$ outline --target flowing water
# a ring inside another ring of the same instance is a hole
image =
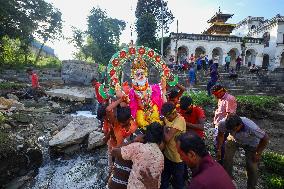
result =
[[[50,139],[50,134],[46,132],[46,135],[38,138],[38,141],[41,146],[43,155],[43,165],[39,169],[38,174],[31,182],[27,184],[24,188],[31,189],[102,189],[106,188],[106,182],[108,174],[107,161],[107,151],[106,147],[101,148],[97,149],[93,152],[88,153],[80,152],[76,155],[66,158],[50,159],[49,153],[48,142]],[[85,111],[79,111],[71,116],[79,116],[94,117],[91,112]]]

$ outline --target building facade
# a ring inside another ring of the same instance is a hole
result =
[[[175,57],[178,62],[193,54],[198,57],[202,54],[208,55],[209,60],[217,56],[219,59],[219,64],[225,64],[225,58],[229,53],[231,56],[231,65],[234,65],[238,56],[242,58],[244,65],[248,65],[255,64],[266,69],[272,70],[278,67],[284,67],[284,16],[277,15],[270,20],[266,20],[262,17],[248,17],[237,24],[229,24],[225,22],[234,15],[228,14],[223,14],[220,10],[207,22],[211,24],[209,28],[201,34],[171,33],[170,36],[171,41],[168,56],[167,58],[171,57]]]

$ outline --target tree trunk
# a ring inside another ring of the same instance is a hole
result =
[[[46,42],[47,41],[44,41],[41,46],[38,52],[35,60],[34,63],[36,65],[40,57],[40,55],[44,46]]]

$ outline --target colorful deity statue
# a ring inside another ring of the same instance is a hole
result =
[[[141,46],[135,47],[132,45],[124,49],[117,53],[112,57],[108,66],[107,75],[108,73],[108,80],[110,91],[118,97],[127,97],[131,111],[132,117],[135,119],[138,126],[139,127],[143,128],[153,122],[160,122],[160,113],[161,107],[163,103],[166,99],[165,95],[166,91],[166,83],[173,87],[177,82],[177,76],[174,77],[165,63],[157,53],[151,49],[146,47]],[[150,85],[148,81],[148,64],[155,66],[160,73],[161,81],[159,84],[154,84]],[[128,83],[124,82],[122,84],[122,78],[120,78],[123,71],[121,66],[127,62],[131,62],[131,76],[132,82],[129,90]]]
[[[160,122],[160,116],[159,112],[163,103],[163,92],[162,88],[165,88],[161,84],[157,84],[149,85],[148,80],[148,73],[147,66],[145,62],[142,58],[138,58],[133,61],[131,70],[132,80],[132,87],[129,94],[130,103],[129,104],[131,111],[132,115],[136,120],[138,126],[143,128],[153,122]],[[166,82],[163,79],[162,82]]]

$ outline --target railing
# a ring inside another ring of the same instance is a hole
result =
[[[193,34],[177,33],[171,33],[170,36],[171,39],[184,39],[193,40],[218,41],[235,42],[242,42],[242,37],[232,36],[227,36],[215,35],[197,34]],[[263,39],[261,38],[246,38],[246,42],[249,43],[262,43],[263,41]]]

